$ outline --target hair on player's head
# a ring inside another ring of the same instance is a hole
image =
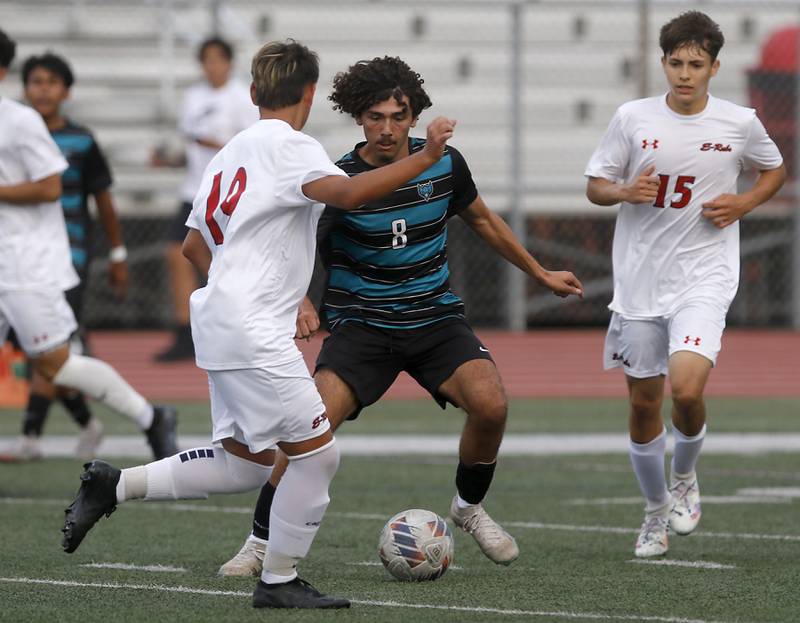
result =
[[[0,30],[0,68],[8,68],[15,57],[16,47],[16,42],[8,37],[8,36],[4,31]]]
[[[423,110],[433,105],[423,86],[424,80],[403,61],[397,57],[384,56],[383,58],[377,57],[369,61],[362,60],[349,67],[347,71],[338,73],[333,80],[333,91],[329,97],[334,104],[333,108],[356,118],[377,103],[382,102],[392,97],[400,104],[404,95],[408,97],[413,117],[417,118]]]
[[[255,87],[257,105],[271,110],[275,110],[299,103],[303,95],[304,89],[310,84],[316,84],[319,78],[319,62],[317,54],[293,39],[288,39],[283,42],[268,42],[253,57],[251,68],[252,79]]]
[[[659,44],[665,56],[677,50],[687,46],[698,47],[708,53],[714,61],[724,44],[724,36],[718,24],[704,13],[693,10],[683,13],[662,26],[660,33]]]
[[[24,63],[22,69],[22,81],[24,85],[27,85],[31,74],[34,70],[41,67],[57,75],[62,81],[68,90],[74,83],[74,75],[67,61],[62,57],[51,52],[46,52],[40,56],[30,56]]]
[[[198,48],[197,57],[200,62],[204,61],[206,53],[210,48],[214,47],[218,48],[228,61],[232,61],[234,56],[233,48],[229,42],[219,37],[210,37],[203,41]]]

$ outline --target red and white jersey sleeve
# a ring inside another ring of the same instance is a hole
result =
[[[323,177],[346,174],[335,166],[317,141],[278,120],[261,120],[235,137],[212,159],[203,176],[187,225],[200,231],[212,255],[208,284],[192,294],[190,306],[192,329],[198,366],[208,370],[259,368],[282,364],[301,356],[293,341],[297,310],[306,293],[312,274],[315,255],[317,222],[325,206],[303,195],[302,185]]]
[[[0,289],[7,290],[67,290],[78,284],[79,279],[72,265],[66,228],[60,202],[56,201],[22,205],[0,202]],[[0,102],[0,185],[8,186],[37,181],[62,173],[68,165],[47,129],[40,115],[31,108],[4,98]]]
[[[617,217],[613,247],[614,297],[608,308],[630,318],[644,318],[668,315],[682,302],[693,297],[713,297],[726,305],[730,304],[738,288],[739,266],[739,222],[720,230],[702,216],[702,205],[726,193],[736,193],[739,174],[746,168],[768,170],[782,166],[781,155],[753,110],[710,96],[704,112],[690,116],[677,114],[668,107],[665,96],[630,101],[619,108],[585,170],[585,175],[622,183],[630,183],[652,165],[660,182],[657,199],[647,204],[622,203]]]

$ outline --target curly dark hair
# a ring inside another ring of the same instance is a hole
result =
[[[375,104],[393,97],[400,104],[404,95],[409,98],[412,114],[415,119],[425,109],[433,105],[423,86],[424,80],[403,61],[399,58],[386,56],[382,58],[377,57],[369,61],[362,60],[349,67],[347,71],[338,73],[333,80],[333,91],[328,99],[334,102],[334,110],[349,114],[356,118]]]
[[[67,61],[62,57],[48,51],[40,56],[30,56],[24,63],[22,69],[22,79],[23,85],[27,86],[31,73],[36,69],[41,67],[59,76],[67,89],[71,88],[74,83],[74,75]]]
[[[665,56],[687,45],[695,45],[709,54],[712,60],[715,60],[725,40],[718,24],[707,15],[694,9],[683,13],[662,26],[660,33],[659,43]]]

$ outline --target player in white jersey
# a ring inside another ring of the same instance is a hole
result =
[[[173,409],[153,406],[124,381],[114,369],[102,361],[70,352],[68,340],[77,327],[74,315],[63,293],[79,284],[79,280],[72,263],[63,212],[59,200],[61,193],[61,174],[68,166],[40,115],[31,108],[5,98],[0,100],[0,256],[0,342],[4,341],[11,326],[35,371],[50,382],[83,392],[133,420],[146,434],[155,456],[159,458],[175,453],[175,414]],[[0,80],[4,79],[15,52],[15,43],[0,30]]]
[[[209,281],[191,296],[191,320],[198,365],[208,371],[215,447],[191,450],[161,461],[121,471],[97,460],[83,473],[84,482],[72,508],[71,546],[76,547],[101,515],[111,513],[118,502],[136,498],[163,499],[205,497],[210,493],[235,492],[260,488],[269,475],[277,446],[289,457],[289,465],[273,501],[270,519],[270,548],[252,601],[255,607],[294,608],[348,608],[349,600],[324,596],[296,576],[296,565],[308,552],[328,504],[328,488],[338,466],[339,454],[319,393],[293,340],[297,312],[310,282],[315,254],[317,222],[326,202],[349,211],[385,195],[439,161],[456,122],[439,117],[429,125],[426,148],[400,161],[351,178],[334,165],[316,140],[301,132],[310,112],[319,73],[317,55],[295,41],[267,43],[253,58],[251,96],[260,109],[261,120],[232,139],[212,160],[205,173],[187,225],[191,228],[184,243],[184,253]]]
[[[663,555],[668,549],[668,529],[683,535],[693,532],[700,517],[700,497],[695,467],[706,431],[703,391],[720,349],[727,310],[737,290],[739,274],[739,219],[774,195],[786,179],[781,156],[753,110],[710,96],[707,85],[719,69],[718,53],[725,40],[717,24],[702,12],[688,11],[664,25],[659,33],[663,68],[670,88],[665,95],[629,102],[619,107],[586,169],[588,199],[601,206],[622,203],[617,217],[613,248],[614,293],[604,355],[606,368],[622,367],[626,375],[630,401],[630,460],[646,501],[646,516],[634,550],[638,557]],[[675,445],[668,488],[665,477],[666,432],[660,415],[666,374],[670,379],[672,398],[672,423]],[[736,195],[738,174],[749,167],[760,172],[752,189]]]

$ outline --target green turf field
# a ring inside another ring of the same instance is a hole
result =
[[[0,581],[1,621],[314,621],[341,620],[382,621],[535,621],[796,622],[800,617],[800,457],[794,453],[742,456],[708,455],[700,460],[701,487],[708,500],[699,532],[689,537],[673,537],[667,560],[714,563],[720,568],[661,566],[633,563],[633,541],[642,516],[636,485],[625,455],[520,457],[502,459],[486,508],[516,536],[523,554],[508,568],[497,567],[483,557],[469,536],[456,532],[455,568],[434,583],[406,584],[393,581],[377,563],[376,540],[385,519],[404,508],[419,507],[445,513],[453,492],[454,462],[453,458],[344,457],[332,490],[332,502],[311,554],[300,571],[322,590],[355,599],[351,611],[298,613],[254,611],[248,603],[254,579],[215,578],[216,568],[236,552],[247,532],[254,495],[222,496],[201,502],[124,505],[95,528],[75,555],[64,555],[59,548],[62,510],[78,487],[79,461],[57,458],[27,465],[0,465],[1,577],[28,580]],[[516,400],[509,429],[514,432],[604,432],[624,430],[624,404],[619,401]],[[709,400],[714,431],[800,432],[798,401],[736,400]],[[351,427],[355,433],[440,433],[457,431],[462,421],[455,409],[442,413],[426,402],[384,402]],[[183,431],[207,433],[205,406],[184,407]],[[160,572],[86,567],[91,563],[176,566],[186,571]],[[72,425],[54,411],[48,432],[68,432]],[[0,415],[3,436],[17,433],[17,416]],[[107,417],[108,428],[117,433],[134,432],[116,418]],[[164,587],[184,587],[187,592],[166,591]]]

